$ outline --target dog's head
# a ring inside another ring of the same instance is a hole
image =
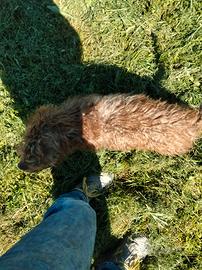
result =
[[[19,168],[25,171],[32,172],[39,171],[46,168],[55,166],[66,154],[72,153],[74,142],[76,141],[77,135],[75,131],[67,121],[60,117],[57,117],[57,109],[53,106],[43,106],[38,109],[30,119],[27,124],[24,139],[19,147],[18,152],[20,156],[20,161],[18,165]]]

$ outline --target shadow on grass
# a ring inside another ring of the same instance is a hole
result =
[[[152,33],[153,46],[156,58],[157,71],[153,78],[145,76],[141,77],[135,74],[130,73],[126,70],[112,65],[100,65],[92,64],[84,65],[82,62],[82,49],[80,39],[78,34],[64,17],[58,13],[54,13],[50,8],[56,7],[54,3],[49,0],[45,0],[39,3],[31,0],[23,1],[9,0],[2,0],[1,5],[0,18],[1,28],[0,55],[1,59],[2,77],[3,82],[9,90],[14,100],[14,105],[20,116],[25,119],[29,113],[42,104],[53,103],[57,104],[62,102],[71,95],[97,93],[104,94],[122,92],[145,93],[152,97],[156,98],[160,97],[169,101],[176,101],[176,97],[170,94],[166,89],[162,87],[160,81],[166,76],[164,64],[160,62],[160,53],[156,36]]]
[[[144,93],[154,98],[159,98],[166,99],[171,102],[176,101],[176,97],[170,94],[166,89],[162,87],[160,81],[166,76],[164,67],[160,60],[160,53],[158,49],[157,40],[154,34],[152,36],[158,69],[153,79],[145,76],[143,77],[127,72],[127,70],[111,65],[100,65],[92,64],[84,65],[82,62],[82,49],[80,39],[78,34],[64,17],[58,13],[52,11],[55,4],[49,0],[40,1],[26,0],[1,0],[0,21],[1,28],[0,51],[1,79],[9,91],[14,101],[14,106],[23,122],[32,111],[42,104],[46,104],[51,103],[58,104],[64,101],[68,96],[80,94],[88,94],[95,93],[104,94],[121,92]],[[52,192],[54,197],[69,190],[85,175],[100,171],[100,167],[98,159],[95,153],[82,153],[78,152],[71,156],[60,166],[53,170],[54,184]],[[104,234],[97,242],[100,246],[104,245],[106,237],[111,241],[110,234],[110,227],[107,209],[106,200],[94,201],[98,216],[98,235]]]

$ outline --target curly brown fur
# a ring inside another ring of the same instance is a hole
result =
[[[200,136],[202,132],[202,114],[201,110],[195,110],[191,108],[183,107],[176,104],[170,104],[157,100],[153,100],[144,95],[134,95],[118,94],[105,96],[93,95],[82,97],[76,97],[69,99],[60,106],[49,105],[40,107],[32,116],[28,122],[24,139],[20,152],[21,160],[19,167],[24,170],[33,171],[56,165],[59,161],[63,160],[64,156],[74,152],[78,149],[88,149],[95,150],[104,149],[126,151],[134,149],[154,151],[161,154],[168,155],[178,155],[183,154],[190,150],[194,143]]]

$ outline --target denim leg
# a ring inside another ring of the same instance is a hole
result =
[[[91,208],[85,195],[81,191],[75,190],[66,194],[65,194],[58,198],[52,206],[47,211],[42,222],[27,234],[7,252],[0,258],[0,270],[89,270],[94,247],[96,231],[96,216],[95,211]]]

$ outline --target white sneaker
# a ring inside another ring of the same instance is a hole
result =
[[[127,237],[124,241],[116,250],[112,255],[112,256],[107,258],[107,261],[104,262],[98,265],[95,269],[97,270],[112,269],[116,270],[120,269],[137,269],[135,266],[143,259],[149,254],[149,242],[147,238],[145,237],[137,237],[129,236],[131,237]]]

